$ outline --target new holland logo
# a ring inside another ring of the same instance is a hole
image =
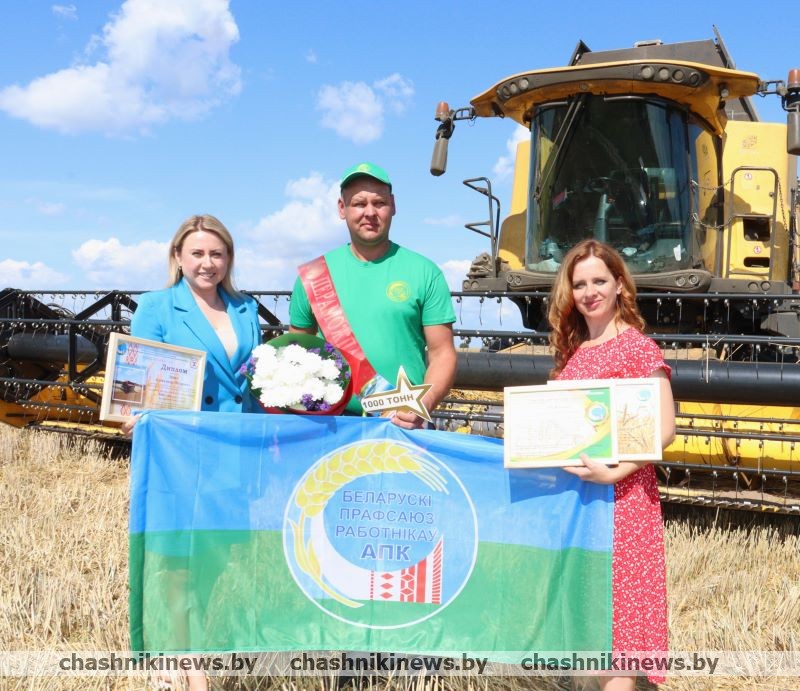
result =
[[[284,518],[284,549],[291,574],[305,595],[331,616],[355,625],[377,628],[397,628],[415,624],[436,614],[456,597],[470,577],[477,554],[477,520],[472,502],[458,478],[446,466],[423,449],[404,442],[384,439],[359,442],[339,448],[318,460],[297,484],[289,501]]]

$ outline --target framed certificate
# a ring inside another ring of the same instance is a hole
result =
[[[660,380],[656,378],[603,380],[598,383],[604,383],[613,387],[619,460],[662,460],[661,433],[661,398]]]
[[[504,389],[505,436],[504,441],[504,467],[511,468],[570,466],[583,465],[579,455],[584,454],[599,462],[613,464],[618,462],[617,434],[613,385],[589,381],[572,381],[540,386],[508,387]]]
[[[204,351],[180,347],[118,333],[111,333],[108,345],[103,392],[99,416],[101,420],[116,421],[126,421],[134,414],[147,409],[171,409],[200,410],[206,358]]]

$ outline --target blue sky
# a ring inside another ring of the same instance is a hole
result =
[[[465,107],[471,98],[511,73],[566,64],[579,38],[596,50],[629,47],[636,40],[658,38],[668,42],[711,38],[716,23],[738,67],[768,79],[785,79],[790,68],[800,66],[794,22],[796,2],[776,1],[759,13],[751,3],[675,1],[658,6],[632,2],[420,2],[271,2],[267,0],[63,0],[59,2],[1,0],[5,40],[0,43],[0,288],[153,289],[166,282],[166,244],[183,218],[195,213],[215,213],[237,239],[237,285],[252,291],[291,287],[296,265],[346,240],[346,230],[336,215],[337,180],[344,168],[367,159],[385,166],[394,181],[398,210],[391,233],[395,240],[434,259],[456,287],[473,257],[488,248],[485,240],[461,227],[486,215],[485,201],[460,183],[464,177],[491,176],[506,210],[510,201],[509,153],[517,125],[494,118],[459,124],[451,143],[448,174],[434,179],[428,172],[436,124],[433,117],[438,100]],[[755,100],[763,120],[784,121],[777,97]]]

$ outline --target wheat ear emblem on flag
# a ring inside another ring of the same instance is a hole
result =
[[[388,440],[356,443],[336,451],[311,472],[297,489],[294,502],[299,511],[298,521],[290,521],[293,537],[294,555],[297,566],[313,580],[327,595],[346,606],[354,608],[362,607],[364,603],[352,598],[437,602],[441,581],[443,539],[439,539],[431,553],[418,563],[395,572],[377,572],[354,565],[337,553],[327,539],[323,519],[323,511],[334,494],[352,481],[365,476],[381,474],[412,474],[433,491],[448,495],[447,482],[434,464],[414,454],[411,449]],[[413,589],[398,587],[394,584],[414,582]],[[325,577],[319,555],[324,553],[326,570]]]

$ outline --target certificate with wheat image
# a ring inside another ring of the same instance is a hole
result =
[[[593,382],[573,382],[560,386],[538,386],[508,387],[504,389],[505,430],[504,445],[504,467],[511,468],[577,466],[582,464],[580,456],[584,454],[596,461],[609,464],[617,463],[616,417],[612,413],[614,407],[612,386]]]
[[[602,383],[611,385],[614,390],[614,401],[617,433],[618,457],[620,461],[633,460],[662,460],[661,429],[660,381],[656,378],[633,378],[629,379],[602,380]]]
[[[615,431],[617,443],[617,459],[621,461],[662,460],[661,431],[660,379],[654,378],[632,378],[630,379],[584,380],[582,383],[598,386],[609,386],[613,391],[613,408],[615,420]],[[572,388],[577,381],[548,381],[548,386],[554,388]]]

